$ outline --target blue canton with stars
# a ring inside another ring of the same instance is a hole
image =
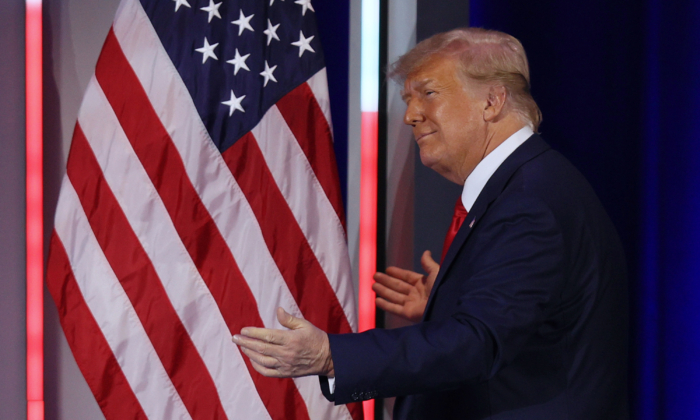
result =
[[[267,110],[286,94],[315,74],[325,66],[316,26],[315,13],[309,0],[140,0],[162,43],[189,91],[199,114],[216,146],[222,152],[257,125]]]

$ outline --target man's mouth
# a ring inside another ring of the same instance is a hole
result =
[[[423,138],[427,136],[435,133],[437,131],[433,131],[431,132],[423,133],[416,136],[416,141],[420,141]]]

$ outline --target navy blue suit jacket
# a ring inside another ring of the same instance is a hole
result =
[[[441,267],[421,323],[393,330],[372,330],[361,334],[329,335],[336,378],[334,401],[339,404],[372,398],[397,396],[393,419],[627,419],[627,283],[624,256],[617,233],[588,182],[565,158],[551,148],[536,134],[511,154],[488,181],[454,240]]]

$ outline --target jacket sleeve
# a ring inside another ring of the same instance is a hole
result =
[[[392,330],[377,329],[357,334],[329,335],[330,345],[336,378],[334,398],[336,404],[375,398],[434,392],[455,388],[472,381],[484,381],[490,378],[505,364],[512,360],[557,304],[564,284],[566,267],[563,235],[554,215],[548,206],[540,200],[513,194],[496,200],[475,225],[469,240],[468,256],[459,254],[434,292],[438,298],[445,282],[456,282],[459,295],[455,309],[450,316]],[[464,266],[465,262],[470,265],[467,271]],[[439,306],[440,299],[434,299]]]

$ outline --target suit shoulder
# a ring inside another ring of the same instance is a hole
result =
[[[516,170],[504,189],[505,194],[517,192],[541,199],[546,203],[556,212],[563,206],[568,210],[569,206],[593,209],[604,212],[602,205],[598,199],[596,193],[580,171],[567,159],[557,151],[550,149],[524,163]]]

